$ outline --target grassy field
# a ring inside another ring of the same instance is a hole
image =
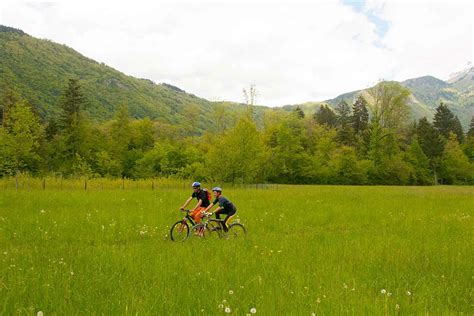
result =
[[[18,189],[0,186],[0,315],[21,314],[34,315],[41,310],[44,315],[131,314],[179,315],[248,314],[252,311],[262,315],[409,314],[473,314],[473,233],[474,187],[361,187],[339,186],[281,186],[269,189],[224,188],[224,194],[237,205],[240,219],[248,229],[247,238],[240,240],[189,240],[183,243],[170,242],[168,235],[169,226],[182,216],[177,210],[190,193],[190,189],[168,187],[116,189],[46,189],[26,187]]]

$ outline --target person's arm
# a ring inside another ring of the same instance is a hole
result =
[[[211,209],[214,205],[214,203],[210,203],[210,205],[206,208],[205,208],[204,212],[206,212]]]
[[[202,205],[202,200],[200,199],[199,198],[198,202],[194,208],[193,211],[195,210]]]
[[[180,210],[184,210],[187,205],[189,204],[192,199],[192,195],[191,197],[189,197],[180,209]]]

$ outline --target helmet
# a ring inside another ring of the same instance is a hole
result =
[[[200,182],[193,182],[192,185],[193,188],[200,187],[201,186]]]
[[[219,187],[215,187],[211,190],[213,191],[220,192],[222,192],[222,189]]]

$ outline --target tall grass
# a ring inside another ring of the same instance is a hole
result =
[[[225,314],[226,307],[232,314],[245,315],[254,307],[257,314],[269,315],[354,314],[472,314],[473,260],[472,256],[474,195],[474,187],[361,187],[339,186],[285,186],[264,190],[224,187],[224,194],[237,205],[239,218],[248,228],[248,237],[241,240],[189,240],[183,243],[170,242],[168,235],[169,226],[182,216],[177,209],[191,193],[189,189],[170,185],[132,189],[87,187],[88,189],[42,188],[41,184],[25,189],[8,186],[0,191],[0,314],[35,314],[41,310],[45,315],[126,314],[193,315]]]

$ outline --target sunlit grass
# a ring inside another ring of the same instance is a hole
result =
[[[182,216],[177,209],[191,192],[176,184],[121,188],[90,187],[86,190],[80,187],[42,189],[40,185],[20,188],[0,186],[0,314],[35,314],[41,310],[45,315],[112,314],[206,315],[231,313],[241,315],[253,312],[266,315],[357,314],[468,314],[472,312],[473,259],[472,255],[473,233],[474,187],[387,187],[306,186],[281,186],[270,189],[224,188],[224,194],[237,205],[239,218],[249,231],[245,240],[189,240],[183,243],[174,243],[169,240],[169,226]]]

